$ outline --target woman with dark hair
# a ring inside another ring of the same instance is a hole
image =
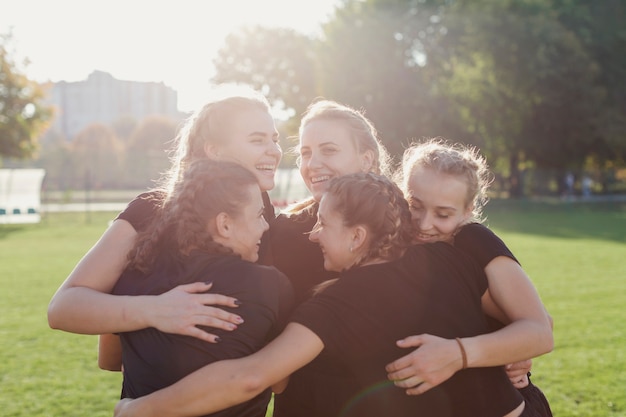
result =
[[[263,216],[264,206],[257,180],[253,174],[238,164],[204,159],[194,162],[187,168],[181,181],[177,183],[153,222],[140,233],[130,255],[130,263],[113,289],[113,295],[159,295],[179,285],[198,281],[212,282],[214,290],[240,301],[238,312],[246,320],[233,332],[214,329],[220,343],[210,343],[196,338],[163,332],[155,328],[150,328],[121,333],[123,376],[123,397],[137,398],[172,384],[193,371],[218,360],[247,356],[257,351],[281,331],[292,305],[292,289],[286,277],[275,268],[256,264],[261,237],[269,226]],[[254,398],[218,414],[225,416],[249,416],[264,417],[271,392],[266,389]]]

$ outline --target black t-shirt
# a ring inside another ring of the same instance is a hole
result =
[[[365,266],[345,272],[338,281],[299,307],[291,319],[304,325],[321,337],[325,347],[319,359],[342,364],[357,383],[351,397],[346,398],[340,416],[374,417],[427,415],[432,416],[461,416],[476,417],[502,416],[521,404],[522,398],[510,383],[502,367],[466,369],[458,372],[446,382],[419,396],[410,396],[387,380],[385,365],[408,353],[394,343],[410,334],[428,333],[447,338],[464,337],[485,333],[487,329],[480,300],[487,287],[487,281],[483,271],[462,253],[446,243],[413,246],[402,259],[389,263]],[[328,410],[318,416],[330,417]],[[319,404],[319,409],[324,409],[325,404]]]
[[[247,356],[259,350],[282,330],[293,305],[293,293],[287,278],[274,268],[244,261],[235,256],[212,256],[199,252],[193,252],[191,256],[178,259],[168,251],[159,258],[153,272],[146,275],[134,270],[124,271],[112,293],[120,295],[154,295],[163,293],[181,284],[202,281],[213,281],[211,292],[235,297],[243,303],[237,308],[222,308],[242,316],[244,323],[238,326],[237,330],[230,332],[212,328],[207,330],[220,337],[221,341],[215,344],[202,341],[193,337],[164,333],[152,328],[137,331],[121,333],[124,373],[123,392],[126,397],[136,398],[168,386],[205,365],[216,361]],[[221,416],[247,416],[264,417],[270,396],[269,390],[252,400],[215,414]]]
[[[476,223],[471,223],[462,227],[456,235],[454,239],[454,246],[466,253],[478,263],[480,267],[484,269],[493,259],[499,256],[505,256],[510,258],[516,262],[518,262],[516,258],[502,240],[489,229],[483,225]]]
[[[158,209],[158,204],[163,200],[163,194],[157,191],[149,191],[141,194],[134,198],[122,212],[118,214],[115,220],[120,219],[128,221],[138,233],[143,230],[150,224]]]
[[[312,294],[312,290],[319,284],[325,281],[336,277],[337,273],[324,270],[324,259],[319,244],[309,241],[309,233],[317,221],[316,206],[310,210],[296,215],[279,214],[273,221],[267,234],[268,245],[259,252],[259,262],[266,265],[273,265],[287,276],[294,288],[296,306],[308,299]]]

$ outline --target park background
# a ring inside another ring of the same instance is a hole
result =
[[[50,84],[66,78],[52,73],[53,64],[41,65],[19,26],[6,31],[7,16],[19,12],[41,27],[51,20],[50,39],[77,20],[82,26],[67,31],[72,37],[50,44],[44,31],[34,33],[39,42],[69,69],[80,66],[83,54],[92,58],[87,71],[67,77],[83,77],[93,70],[107,70],[119,77],[147,80],[106,66],[115,59],[139,69],[143,60],[150,64],[149,81],[167,81],[183,95],[183,84],[151,70],[168,66],[170,72],[196,81],[193,63],[210,62],[191,89],[204,90],[216,83],[248,84],[264,92],[275,106],[284,150],[291,148],[300,116],[314,97],[325,97],[363,109],[396,159],[411,141],[434,135],[477,146],[489,161],[496,178],[487,212],[490,226],[512,247],[538,288],[555,321],[555,351],[535,361],[533,380],[547,393],[557,416],[626,416],[625,281],[626,226],[623,197],[626,190],[626,5],[619,0],[352,0],[325,2],[318,27],[304,26],[302,15],[311,15],[310,2],[262,2],[271,13],[290,10],[289,22],[262,22],[265,10],[242,0],[229,2],[184,0],[156,5],[144,1],[107,3],[116,15],[79,1],[25,2],[1,0],[4,12],[0,17],[0,168],[45,168],[43,207],[78,207],[79,212],[63,213],[42,212],[42,222],[35,225],[0,225],[0,414],[9,416],[110,415],[118,393],[120,377],[96,369],[95,338],[48,330],[44,314],[50,297],[78,260],[97,239],[115,213],[95,211],[98,203],[123,203],[151,185],[168,164],[168,148],[183,117],[202,103],[187,99],[178,119],[156,114],[141,120],[125,119],[113,124],[95,123],[69,138],[49,128],[61,108],[50,107],[45,98]],[[245,15],[244,25],[221,35],[204,31],[218,24],[203,24],[203,12],[206,20]],[[300,197],[284,178],[272,196],[278,204]],[[294,165],[295,157],[287,152],[281,166],[287,173]],[[184,34],[182,40],[165,42],[160,36],[165,32]],[[589,195],[583,194],[582,179],[593,179]],[[90,24],[103,36],[90,43]],[[564,177],[574,175],[574,189],[567,190]],[[122,52],[124,42],[132,45],[134,52]],[[127,25],[136,31],[120,37]],[[106,53],[119,47],[118,59]],[[155,51],[161,60],[150,60]]]

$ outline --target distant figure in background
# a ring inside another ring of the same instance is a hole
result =
[[[590,175],[585,174],[582,180],[581,184],[582,192],[582,196],[585,198],[589,198],[591,195],[591,188],[593,185],[593,180],[588,176]]]
[[[564,185],[565,187],[563,196],[566,198],[569,198],[574,196],[574,190],[575,178],[573,174],[574,173],[568,172],[565,177],[564,180]]]

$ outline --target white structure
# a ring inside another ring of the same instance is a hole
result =
[[[52,127],[61,133],[69,140],[83,128],[95,122],[110,124],[125,116],[129,116],[139,121],[147,116],[160,115],[178,117],[177,98],[177,92],[163,83],[127,81],[118,80],[108,73],[100,71],[93,71],[85,81],[71,82],[62,81],[53,84],[50,97],[50,102],[56,109],[55,121]]]
[[[45,169],[0,169],[0,224],[33,223],[37,223],[41,220],[40,216],[41,200],[41,186],[45,173]]]

